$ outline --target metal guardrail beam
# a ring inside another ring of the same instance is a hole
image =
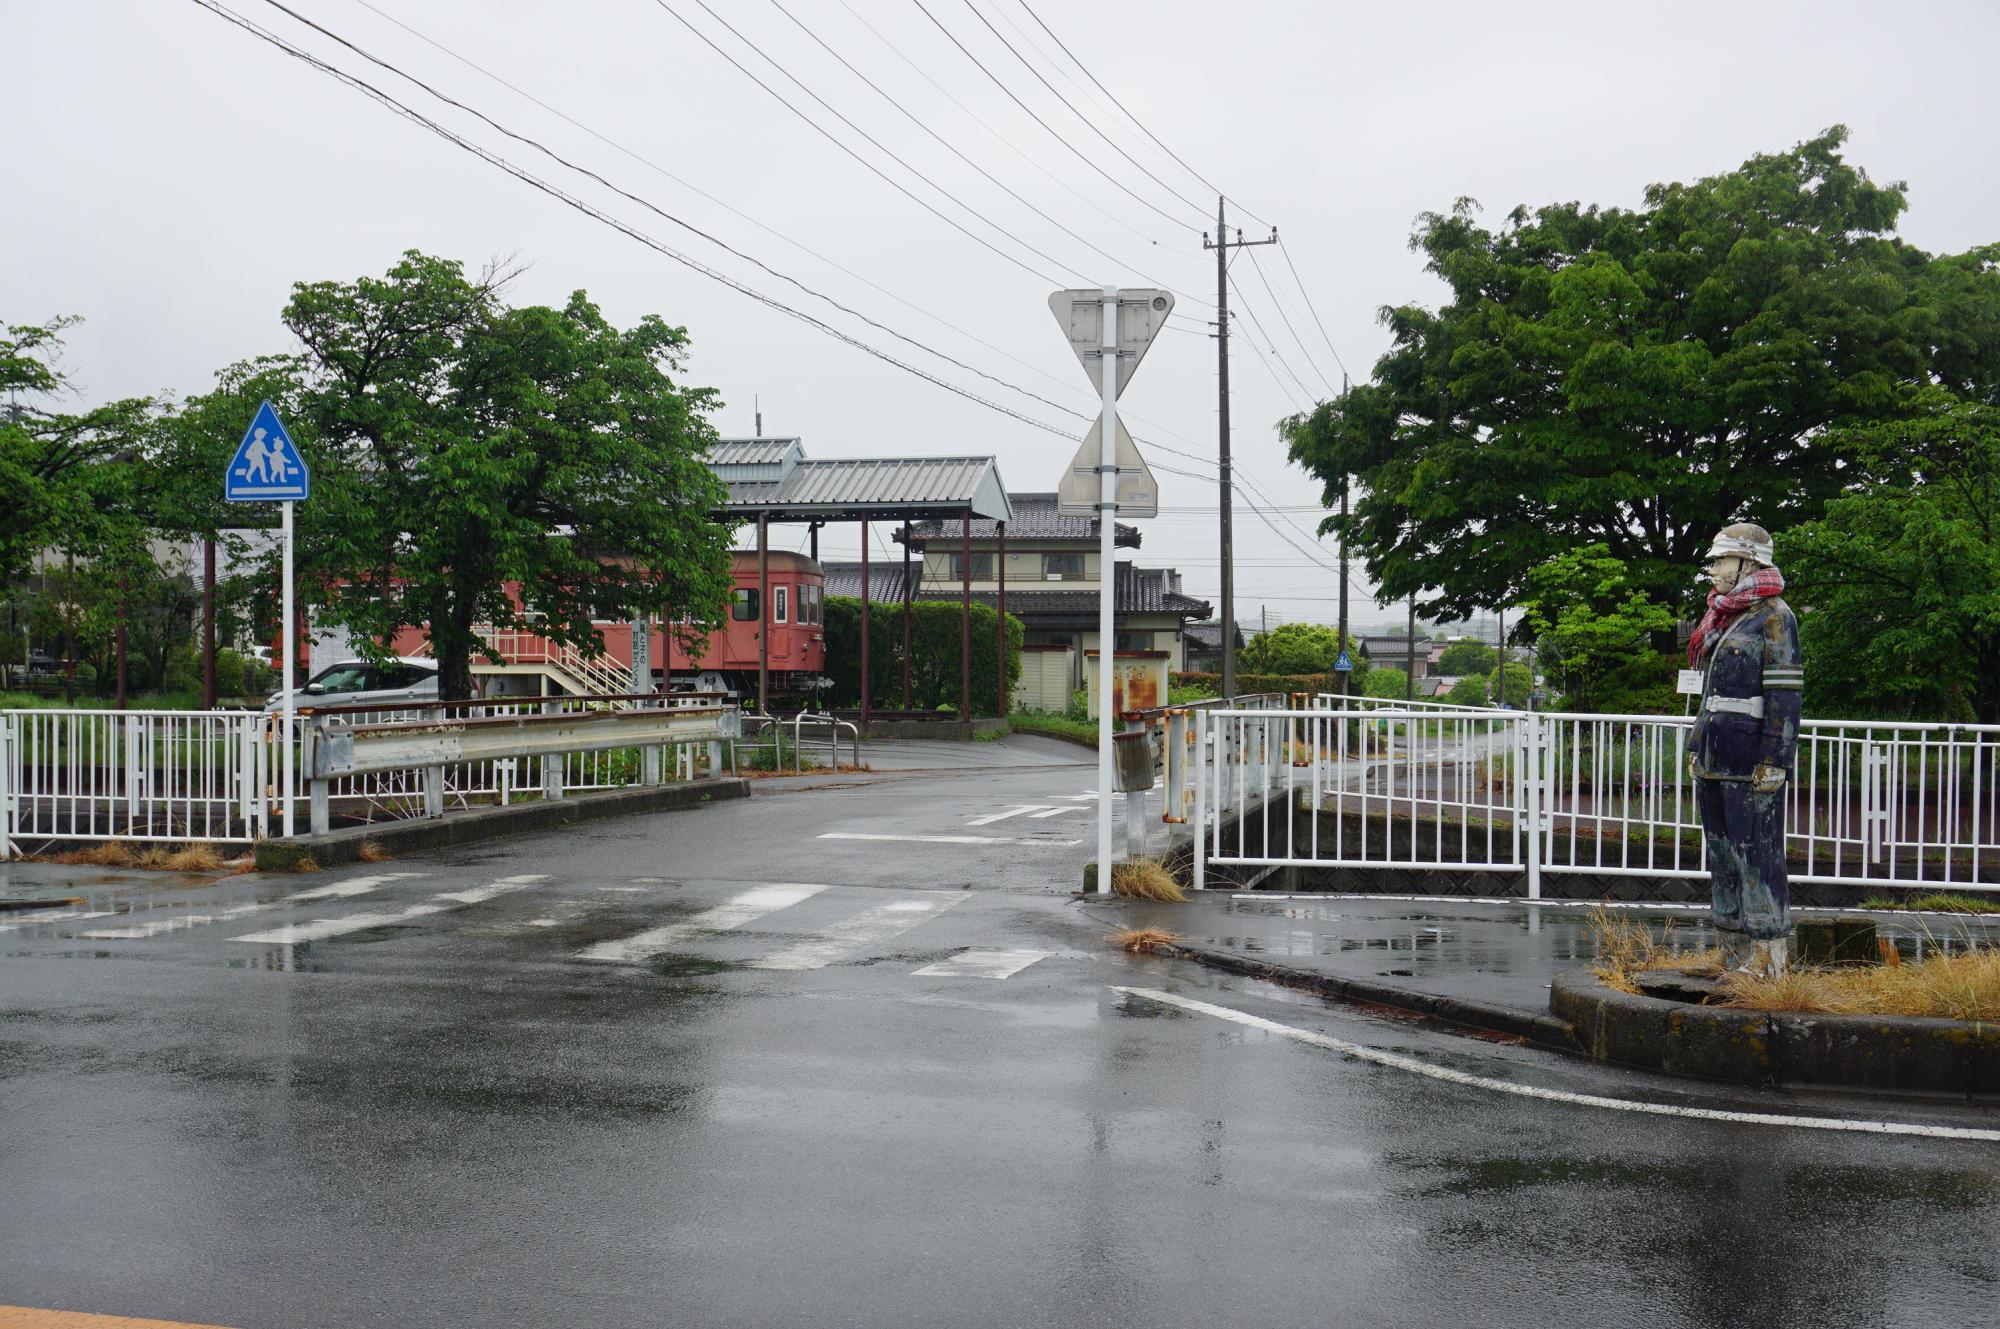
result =
[[[462,718],[349,726],[331,723],[315,728],[308,758],[308,778],[319,780],[463,762],[624,748],[729,741],[740,735],[740,718],[733,707],[682,707],[633,711]]]

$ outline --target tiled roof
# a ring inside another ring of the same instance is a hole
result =
[[[748,480],[727,481],[728,498],[725,510],[737,515],[754,516],[757,509],[773,510],[783,519],[801,520],[823,517],[839,520],[892,519],[903,513],[913,517],[947,509],[971,508],[975,514],[1001,515],[1009,511],[993,457],[944,457],[825,460],[798,460],[780,481]]]
[[[1427,659],[1430,645],[1430,639],[1421,635],[1414,639],[1403,637],[1364,637],[1360,639],[1359,648],[1362,654],[1371,659],[1391,658],[1396,659],[1409,659],[1413,653]],[[1413,639],[1415,647],[1414,653],[1412,647]]]
[[[1013,514],[1007,523],[1006,535],[1011,540],[1067,540],[1096,542],[1099,538],[1097,519],[1093,516],[1064,516],[1057,511],[1057,496],[1054,492],[1009,494]],[[963,538],[962,524],[957,521],[926,521],[913,524],[911,538],[913,545],[933,540],[947,541]],[[1118,523],[1114,539],[1116,546],[1137,548],[1142,541],[1137,527]],[[995,521],[975,518],[971,525],[971,539],[995,541],[997,534]]]
[[[1218,622],[1186,624],[1183,635],[1191,650],[1221,651],[1222,642],[1222,625]],[[1243,634],[1239,625],[1235,635],[1237,648],[1241,649],[1245,643]]]
[[[1213,612],[1209,603],[1171,589],[1171,570],[1139,568],[1119,563],[1118,613],[1174,613],[1186,618],[1201,618]],[[1098,610],[1098,592],[1093,588],[1042,589],[1047,583],[1028,583],[1018,587],[1010,584],[1007,596],[1010,613],[1074,617],[1094,616]],[[903,596],[901,562],[871,564],[869,589],[872,602],[900,604]],[[828,596],[859,597],[861,587],[860,563],[823,563]],[[952,601],[960,597],[958,585],[934,582],[917,587],[916,599]],[[990,605],[998,600],[995,591],[974,591],[973,600]]]

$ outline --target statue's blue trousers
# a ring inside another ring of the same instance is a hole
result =
[[[1707,865],[1711,873],[1713,921],[1720,930],[1742,932],[1757,941],[1783,937],[1789,932],[1787,867],[1785,857],[1784,790],[1759,795],[1747,781],[1696,778],[1697,798],[1706,841]]]

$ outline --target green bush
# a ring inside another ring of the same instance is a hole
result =
[[[163,690],[171,692],[200,692],[202,684],[202,664],[199,651],[194,646],[181,646],[169,652]]]
[[[1321,693],[1338,694],[1343,690],[1339,673],[1285,674],[1277,675],[1239,672],[1236,678],[1238,694],[1266,692],[1289,694],[1304,693],[1309,698]],[[1170,697],[1177,688],[1204,689],[1200,696],[1221,696],[1221,681],[1219,673],[1203,672],[1174,672],[1169,675]],[[1360,693],[1362,673],[1356,671],[1351,691]]]
[[[1461,678],[1454,684],[1442,700],[1454,705],[1483,706],[1488,705],[1488,679],[1483,675],[1475,673]]]
[[[1089,720],[1088,689],[1072,689],[1062,717],[1077,722],[1085,722]]]
[[[246,695],[248,669],[245,657],[234,649],[222,648],[216,652],[215,671],[217,695],[221,697],[238,697]]]
[[[911,707],[922,711],[957,706],[961,699],[961,605],[952,601],[915,601],[911,606],[910,656]],[[837,706],[856,706],[860,695],[860,600],[852,597],[828,597],[825,604],[826,672],[832,683],[827,703]],[[869,637],[871,702],[884,709],[902,705],[902,618],[900,605],[873,605],[870,610]],[[975,602],[971,607],[970,688],[974,715],[992,715],[999,698],[995,665],[996,609]],[[1006,620],[1006,683],[1010,694],[1021,673],[1022,624],[1011,613]]]

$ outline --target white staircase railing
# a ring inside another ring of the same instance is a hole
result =
[[[478,626],[473,630],[509,664],[542,666],[566,674],[586,693],[622,694],[632,690],[629,672],[621,669],[604,654],[591,654],[571,645],[555,642],[534,632],[520,629],[497,630],[489,626]]]

